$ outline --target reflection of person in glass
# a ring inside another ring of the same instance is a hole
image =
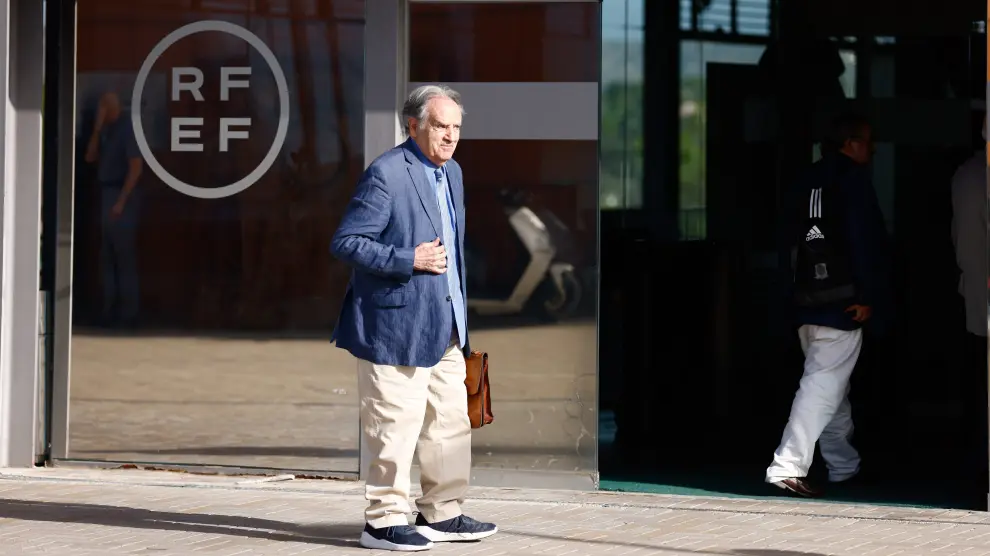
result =
[[[99,185],[102,235],[101,246],[101,265],[104,295],[103,304],[103,317],[106,324],[135,325],[138,316],[139,294],[136,236],[139,218],[139,197],[135,189],[142,170],[143,162],[134,137],[130,119],[122,108],[120,98],[116,93],[108,92],[100,98],[93,131],[87,147],[85,161],[97,165],[97,181]]]
[[[366,525],[359,542],[366,548],[406,551],[427,550],[434,541],[479,540],[497,532],[495,524],[482,523],[463,515],[460,507],[468,488],[471,465],[471,432],[464,381],[466,373],[464,353],[469,350],[465,304],[463,175],[458,164],[451,159],[458,142],[463,112],[458,93],[442,86],[421,86],[412,92],[403,107],[403,120],[410,139],[377,158],[364,173],[332,241],[332,254],[353,268],[334,335],[337,344],[358,358],[362,446],[368,452]],[[423,496],[416,501],[419,511],[415,528],[408,525],[410,473],[414,455],[419,455]]]
[[[964,301],[966,335],[964,360],[968,368],[979,377],[981,388],[969,388],[965,393],[963,408],[967,423],[978,423],[969,428],[970,441],[979,466],[985,469],[987,462],[987,350],[988,284],[987,205],[987,163],[985,143],[958,167],[951,181],[951,197],[953,214],[951,236],[955,250],[957,265],[960,271],[958,290]],[[983,139],[987,137],[986,120],[984,116],[983,125]]]

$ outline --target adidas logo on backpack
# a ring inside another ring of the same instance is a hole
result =
[[[795,302],[800,306],[813,307],[848,304],[855,300],[856,288],[852,276],[843,224],[844,212],[840,190],[834,189],[835,195],[823,195],[825,188],[813,188],[805,207],[802,203],[792,208],[803,212],[803,223],[793,229],[795,250],[793,262]],[[823,229],[828,231],[828,237],[823,233]]]
[[[806,237],[806,241],[811,241],[817,239],[824,239],[824,235],[815,224],[808,232]]]

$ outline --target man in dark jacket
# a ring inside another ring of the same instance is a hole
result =
[[[801,215],[808,211],[809,199],[813,190],[836,192],[842,214],[840,227],[845,239],[844,259],[850,270],[856,294],[853,299],[825,305],[793,307],[793,313],[805,359],[804,370],[780,444],[766,473],[766,482],[802,496],[814,496],[818,494],[806,481],[817,441],[828,468],[830,482],[846,481],[856,475],[860,468],[860,455],[850,442],[853,426],[848,395],[850,378],[859,356],[863,340],[862,327],[873,315],[886,285],[887,231],[871,181],[869,166],[874,150],[871,127],[866,120],[854,115],[842,115],[834,121],[828,137],[822,144],[823,156],[787,195],[782,226],[781,262],[786,269],[792,270],[792,250],[803,235]]]

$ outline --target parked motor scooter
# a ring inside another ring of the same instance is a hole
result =
[[[581,302],[584,288],[576,267],[578,256],[573,236],[565,224],[549,210],[532,210],[526,192],[504,189],[499,192],[498,199],[517,241],[521,243],[529,260],[520,265],[522,270],[517,281],[509,291],[498,292],[486,287],[484,261],[477,251],[468,248],[467,259],[469,284],[467,306],[481,315],[507,315],[533,312],[544,319],[559,320],[572,316],[577,310]]]

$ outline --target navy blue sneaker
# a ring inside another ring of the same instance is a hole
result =
[[[496,524],[480,522],[463,515],[447,520],[431,524],[427,522],[423,515],[419,514],[415,522],[418,533],[431,541],[441,542],[476,541],[495,534],[498,530]]]
[[[367,523],[358,543],[363,547],[373,549],[410,552],[428,550],[433,547],[433,543],[427,538],[422,535],[412,526],[406,525],[379,528],[375,528]]]

